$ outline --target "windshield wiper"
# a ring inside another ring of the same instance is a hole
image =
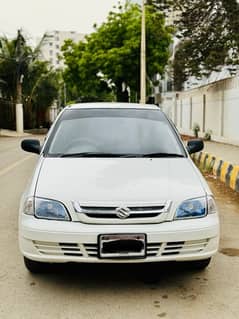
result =
[[[122,154],[112,153],[96,152],[83,152],[79,153],[70,153],[62,154],[58,157],[77,157],[75,158],[82,157],[121,157],[124,155]]]
[[[167,158],[172,157],[184,157],[184,155],[175,153],[158,153],[138,154],[132,154],[114,153],[94,152],[82,152],[78,153],[71,153],[59,154],[58,157],[66,158],[67,157],[79,158],[80,157],[106,157],[110,158],[111,157],[130,158],[143,158],[150,157],[148,158],[156,157],[160,158],[159,157],[163,158],[163,157]]]
[[[184,155],[176,153],[149,153],[147,154],[142,154],[142,157],[148,157],[152,158],[150,157],[167,158],[181,158],[185,157]]]

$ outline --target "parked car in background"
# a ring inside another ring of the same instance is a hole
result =
[[[137,263],[171,261],[186,261],[199,268],[204,268],[209,264],[211,257],[218,251],[219,233],[219,219],[213,196],[205,180],[192,161],[189,155],[203,149],[203,142],[199,140],[189,141],[185,148],[173,124],[158,107],[151,105],[108,103],[82,103],[65,107],[51,128],[43,145],[37,140],[24,140],[21,147],[26,151],[39,154],[39,159],[32,179],[21,199],[19,218],[19,242],[26,266],[30,272],[42,271],[47,263],[85,262],[98,263]]]

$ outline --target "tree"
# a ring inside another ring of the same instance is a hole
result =
[[[172,5],[171,3],[172,9],[181,11],[181,16],[178,22],[179,35],[183,42],[187,41],[188,55],[186,58],[187,62],[185,67],[188,75],[193,75],[197,76],[208,75],[213,71],[218,71],[222,66],[227,65],[232,66],[238,64],[239,48],[239,22],[238,18],[239,12],[239,3],[235,0],[210,0],[206,1],[200,0],[176,0]],[[160,2],[160,0],[155,0],[156,2]]]
[[[17,56],[17,39],[11,40],[3,36],[0,40],[0,78],[5,82],[4,93],[5,96],[15,101],[16,97],[17,74],[19,70],[19,58],[21,58]],[[25,68],[25,63],[22,63],[22,72]]]
[[[25,127],[27,128],[38,127],[42,125],[46,124],[45,114],[48,108],[52,103],[58,96],[58,92],[60,77],[60,73],[49,67],[48,62],[44,61],[39,61],[37,60],[29,66],[28,71],[24,77],[23,88],[23,101],[25,113]]]
[[[184,0],[179,2],[178,6],[182,12],[181,18],[179,22],[179,27],[180,33],[184,40],[190,39],[190,53],[187,65],[188,73],[198,76],[211,74],[211,71],[218,70],[224,65],[233,65],[238,64],[239,42],[239,23],[238,19],[239,9],[239,5],[236,0],[211,0],[206,2],[201,0],[193,1],[188,1]]]
[[[190,53],[190,44],[191,44],[190,40],[179,43],[178,47],[177,47],[175,55],[171,65],[173,70],[173,75],[174,87],[175,91],[181,91],[183,88],[183,84],[187,79],[186,64],[187,66],[187,58]]]
[[[40,62],[39,59],[40,48],[45,36],[42,39],[36,48],[34,49],[27,45],[25,38],[24,38],[19,30],[16,39],[9,39],[5,37],[0,38],[0,79],[5,82],[4,89],[4,94],[5,98],[14,102],[15,103],[19,102],[19,98],[23,101],[25,114],[25,121],[26,127],[31,128],[34,124],[33,119],[37,117],[35,113],[37,105],[43,108],[48,107],[57,96],[57,78],[50,68],[47,62]],[[44,94],[40,93],[44,86],[48,88],[48,92]],[[23,90],[19,90],[20,84]]]
[[[131,92],[131,97],[139,96],[140,62],[141,19],[141,9],[139,5],[134,5],[127,1],[124,6],[119,6],[116,11],[110,12],[106,22],[99,27],[95,26],[95,31],[91,35],[87,37],[86,42],[74,45],[72,42],[67,42],[63,48],[63,54],[67,68],[64,75],[66,82],[73,84],[76,92],[91,92],[93,85],[97,88],[104,83],[105,89],[114,88],[116,95],[118,101],[124,99],[124,93],[122,93],[122,87],[129,87]],[[169,47],[171,40],[172,29],[165,26],[164,16],[151,6],[147,6],[146,22],[147,36],[147,76],[151,81],[156,73],[162,74],[169,57]]]
[[[65,64],[67,66],[63,73],[64,82],[65,82],[67,90],[68,101],[79,99],[85,101],[89,99],[94,100],[112,100],[111,91],[106,81],[103,77],[99,72],[99,68],[88,49],[88,44],[83,42],[76,44],[71,40],[67,40],[63,46],[62,49]]]
[[[160,11],[160,12],[166,16],[170,12],[174,9],[175,1],[176,0],[146,0],[146,2],[149,6],[150,5],[154,6],[155,9]]]

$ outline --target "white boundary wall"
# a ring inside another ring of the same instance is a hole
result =
[[[193,135],[193,127],[195,123],[200,126],[199,136],[203,137],[207,131],[212,131],[212,140],[237,145],[239,145],[239,77],[228,78],[199,88],[177,93],[169,105],[168,101],[164,101],[162,107],[164,111],[173,121],[182,134]]]

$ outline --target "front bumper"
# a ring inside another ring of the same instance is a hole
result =
[[[52,221],[36,219],[35,217],[22,214],[20,217],[19,232],[19,239],[20,249],[23,255],[28,258],[36,261],[56,263],[73,262],[104,263],[120,263],[172,261],[178,261],[197,260],[209,258],[217,252],[219,241],[219,222],[217,214],[212,214],[200,219],[182,220],[166,222],[160,224],[138,225],[94,225],[84,224],[77,222]],[[98,258],[98,236],[101,234],[114,234],[132,234],[145,233],[147,238],[146,258],[140,259],[102,259]]]

